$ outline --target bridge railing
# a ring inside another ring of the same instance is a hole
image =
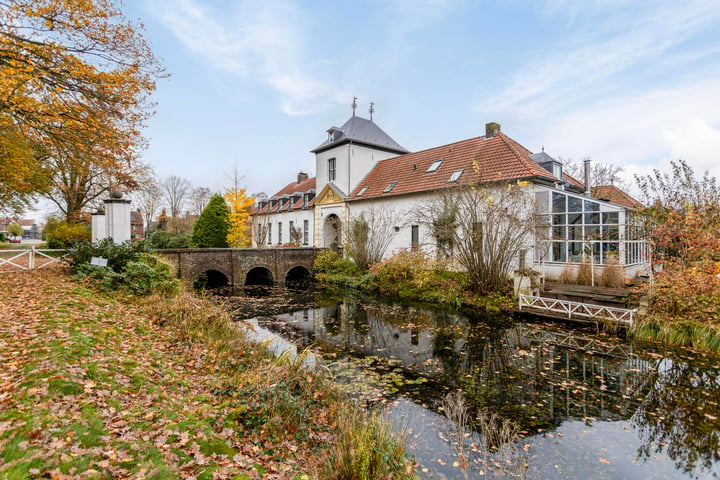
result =
[[[519,309],[532,309],[555,314],[571,319],[576,318],[606,320],[630,326],[633,324],[637,309],[628,309],[576,302],[564,300],[520,294],[519,297]]]

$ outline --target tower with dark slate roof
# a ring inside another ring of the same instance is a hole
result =
[[[408,150],[404,148],[372,121],[355,115],[353,109],[353,115],[340,127],[332,127],[327,130],[328,135],[325,141],[312,150],[316,157],[317,188],[319,193],[329,183],[337,192],[347,196],[363,179],[378,162],[387,158],[408,153]]]

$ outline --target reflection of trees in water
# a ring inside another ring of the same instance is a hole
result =
[[[710,367],[698,361],[676,362],[667,358],[657,363],[657,368],[651,372],[649,386],[645,398],[632,419],[640,434],[643,443],[637,456],[647,459],[653,454],[655,449],[661,453],[665,447],[668,456],[675,462],[677,468],[689,473],[695,473],[699,469],[712,469],[714,464],[720,463],[720,430],[717,425],[720,414],[720,367],[714,366]]]
[[[439,328],[435,353],[442,360],[445,371],[453,377],[463,389],[475,410],[489,409],[515,419],[526,429],[557,425],[565,418],[595,418],[614,419],[629,418],[637,403],[633,395],[637,382],[637,375],[645,375],[640,368],[635,376],[626,373],[630,359],[621,357],[608,357],[571,349],[548,341],[538,342],[529,337],[526,327],[499,325],[491,321],[472,324],[461,352],[440,347],[454,340],[453,333]]]
[[[717,424],[720,413],[720,366],[708,366],[700,360],[683,358],[682,364],[669,359],[661,361],[617,340],[605,339],[605,347],[594,338],[570,334],[566,331],[554,332],[542,326],[496,322],[492,319],[470,322],[465,318],[446,313],[434,314],[409,307],[374,307],[369,311],[353,304],[337,308],[324,318],[325,327],[333,335],[341,334],[361,346],[389,347],[397,358],[402,358],[405,351],[420,351],[437,366],[434,374],[426,368],[421,358],[408,355],[407,372],[420,371],[444,383],[445,388],[463,390],[472,412],[491,411],[517,422],[523,430],[551,428],[569,417],[589,421],[630,419],[638,429],[642,443],[638,452],[639,458],[648,458],[656,451],[665,451],[680,469],[691,474],[700,468],[711,469],[720,462],[720,429]],[[442,388],[436,392],[424,392],[430,402],[444,394]],[[587,339],[593,339],[592,347],[578,348],[576,344],[591,345]]]

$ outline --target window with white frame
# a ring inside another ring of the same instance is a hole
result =
[[[647,260],[645,242],[631,234],[632,227],[626,225],[624,212],[616,208],[611,210],[606,205],[601,207],[601,203],[592,199],[560,192],[553,192],[550,211],[550,262],[580,262],[585,258],[596,264],[605,264],[612,256],[620,263],[628,264],[639,263]],[[621,256],[624,248],[625,259]]]
[[[335,181],[336,177],[336,159],[331,157],[328,161],[328,181]]]

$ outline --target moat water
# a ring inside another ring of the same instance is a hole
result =
[[[353,296],[322,293],[296,294],[278,291],[261,298],[234,297],[228,302],[238,319],[254,325],[259,336],[276,338],[273,349],[312,347],[317,359],[350,396],[379,411],[405,434],[410,457],[418,463],[418,476],[429,479],[496,478],[673,479],[720,478],[720,357],[657,347],[597,332],[594,328],[518,319],[503,315],[465,314]],[[460,392],[464,408],[442,401],[452,392]],[[470,420],[456,423],[458,410]]]

